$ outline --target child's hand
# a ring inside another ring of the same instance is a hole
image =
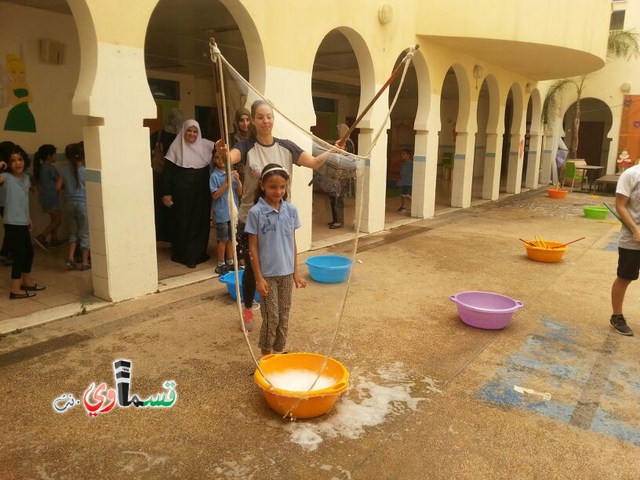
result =
[[[262,280],[256,280],[256,287],[260,296],[265,298],[268,294],[268,285],[267,281],[263,278]]]
[[[305,288],[307,284],[306,285],[306,280],[298,275],[297,273],[294,273],[293,277],[296,288]]]
[[[226,143],[221,139],[217,140],[214,145],[215,151],[220,157],[221,158],[225,158],[225,157],[228,152],[228,147]]]
[[[5,170],[7,169],[7,165],[6,162],[2,161],[0,161],[0,168],[1,170]]]
[[[232,170],[231,174],[232,176],[232,181],[239,181],[239,174],[237,170]]]

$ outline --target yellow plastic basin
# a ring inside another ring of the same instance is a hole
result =
[[[558,248],[550,248],[553,247],[557,247],[564,244],[560,242],[546,241],[545,239],[544,243],[547,248],[546,248],[525,244],[526,251],[529,258],[536,261],[548,263],[556,263],[561,261],[568,247],[566,246]],[[535,241],[530,241],[531,243],[535,243]]]
[[[306,370],[335,380],[334,384],[326,388],[309,392],[286,390],[271,386],[257,368],[254,374],[254,380],[261,389],[266,402],[274,411],[283,416],[294,418],[313,418],[329,412],[335,404],[340,394],[348,388],[348,370],[338,361],[330,357],[322,373],[320,370],[327,357],[312,353],[298,352],[294,353],[268,355],[261,358],[259,364],[260,368],[267,378],[272,374],[298,370]]]

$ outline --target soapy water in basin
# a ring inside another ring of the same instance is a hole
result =
[[[318,379],[311,391],[321,390],[332,386],[336,383],[336,379],[331,377],[323,376],[318,377],[317,373],[308,370],[296,369],[291,369],[283,372],[271,373],[265,378],[276,388],[283,390],[299,392],[304,392],[309,391],[315,380]]]

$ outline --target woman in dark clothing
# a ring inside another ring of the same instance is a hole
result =
[[[209,239],[211,204],[209,186],[209,167],[214,146],[213,142],[202,138],[199,124],[194,120],[186,120],[164,158],[167,160],[162,178],[162,203],[172,209],[174,224],[172,242],[172,260],[192,268],[210,258],[206,253]]]
[[[233,146],[240,141],[248,139],[252,136],[250,119],[251,115],[250,111],[246,108],[243,107],[238,109],[235,114],[233,125],[234,129],[230,136],[229,146]]]
[[[162,176],[165,167],[166,161],[164,157],[176,137],[179,130],[184,122],[184,115],[180,109],[174,108],[169,113],[165,127],[162,129],[153,133],[150,138],[152,160],[154,199],[155,224],[156,228],[156,241],[171,242],[173,228],[171,210],[165,207],[162,202],[162,190],[161,186]],[[161,147],[160,155],[156,156],[155,154],[157,147]]]

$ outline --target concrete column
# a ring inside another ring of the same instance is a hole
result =
[[[363,199],[361,229],[362,232],[371,233],[383,230],[385,220],[387,149],[387,135],[381,135],[377,143],[371,152],[370,159],[365,162],[364,170],[363,189]],[[371,147],[371,143],[375,134],[374,130],[370,128],[361,128],[358,142],[359,144],[360,152],[367,152]]]
[[[286,112],[287,117],[301,128],[294,127],[279,111],[274,111],[274,129],[273,133],[275,137],[292,140],[304,150],[308,152],[313,152],[312,139],[302,131],[310,131],[310,127],[314,125],[316,120],[314,112],[310,87],[311,83],[311,72],[297,71],[266,65],[266,73],[265,96],[282,112]],[[291,182],[291,196],[290,201],[297,207],[302,227],[296,231],[296,239],[298,251],[303,252],[311,249],[312,230],[313,189],[309,184],[314,172],[309,168],[293,166]],[[309,85],[308,89],[299,88],[295,89],[288,88],[290,84],[301,85]],[[250,97],[250,102],[256,98]]]
[[[507,175],[507,182],[506,189],[507,193],[513,193],[518,194],[521,190],[523,163],[523,147],[524,137],[520,132],[515,134],[511,134],[511,139]]]
[[[427,218],[431,218],[435,213],[435,198],[437,171],[437,159],[438,147],[437,136],[434,140],[429,138],[429,132],[425,130],[416,131],[415,143],[412,192],[411,213],[412,217]]]
[[[148,87],[144,65],[144,41],[148,22],[156,2],[149,1],[132,4],[123,0],[108,2],[70,0],[69,4],[77,25],[82,54],[80,76],[72,104],[73,113],[89,117],[84,132],[86,161],[87,201],[89,219],[92,261],[92,277],[95,295],[106,300],[117,301],[157,291],[158,282],[154,219],[152,176],[150,165],[149,130],[141,126],[144,118],[155,118],[156,107]]]
[[[525,185],[527,188],[534,189],[538,188],[540,173],[540,159],[541,137],[538,133],[532,133],[530,136],[529,147],[527,159],[527,170],[525,180]]]
[[[558,171],[556,163],[556,157],[558,149],[556,136],[552,134],[543,135],[543,140],[541,160],[541,169],[540,184],[552,184],[558,182]]]
[[[456,146],[452,176],[452,191],[451,206],[466,208],[471,205],[472,186],[473,176],[473,164],[474,142],[469,140],[474,138],[474,132],[458,132],[456,136]]]
[[[503,139],[502,134],[492,133],[487,133],[486,144],[482,193],[482,199],[496,200],[499,196],[501,163],[501,155]]]

